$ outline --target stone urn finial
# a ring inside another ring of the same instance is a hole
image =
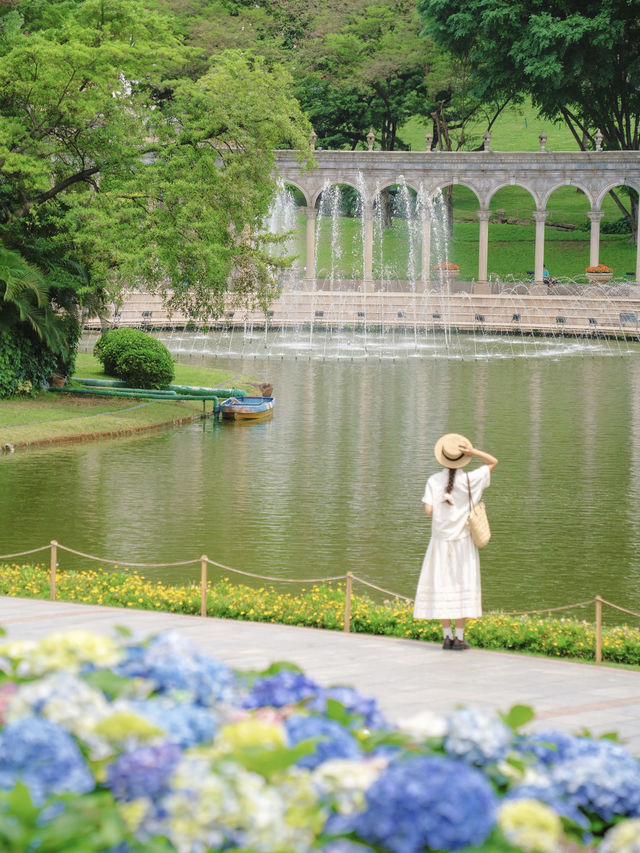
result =
[[[373,151],[374,148],[375,134],[372,127],[366,137],[369,151]]]
[[[426,133],[425,137],[426,151],[428,152],[432,152],[433,134],[431,133]]]
[[[602,144],[604,136],[598,127],[594,136],[595,144],[595,151],[602,151]]]
[[[547,137],[546,133],[543,130],[539,136],[540,150],[541,153],[544,153],[546,149]]]
[[[310,136],[310,146],[312,150],[315,150],[316,143],[317,139],[317,135],[313,129]]]
[[[490,150],[490,141],[491,137],[489,132],[487,129],[483,135],[483,149],[486,151]]]

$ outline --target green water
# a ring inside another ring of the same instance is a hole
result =
[[[533,358],[506,357],[467,361],[430,358],[372,358],[352,361],[284,358],[231,359],[227,366],[274,382],[277,409],[272,420],[252,425],[207,422],[141,437],[25,451],[0,457],[0,554],[41,546],[54,539],[74,549],[116,560],[122,567],[129,562],[172,562],[206,555],[228,566],[285,579],[340,575],[348,571],[403,595],[413,595],[430,530],[421,501],[425,480],[437,467],[431,450],[439,434],[460,431],[501,459],[486,498],[494,539],[482,553],[484,609],[534,609],[584,600],[596,594],[640,612],[640,353],[600,354],[596,347]],[[170,580],[197,580],[199,566],[152,570],[146,574]],[[100,566],[60,553],[61,567]],[[592,619],[593,609],[579,614]]]

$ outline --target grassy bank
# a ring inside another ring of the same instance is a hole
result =
[[[282,594],[272,587],[253,588],[231,582],[226,578],[208,587],[207,612],[209,616],[239,620],[285,624],[334,630],[343,630],[345,592],[343,585],[316,586],[293,593]],[[466,636],[474,647],[590,661],[594,660],[595,627],[586,622],[566,618],[558,619],[490,613],[481,619],[468,621]],[[81,603],[199,615],[201,605],[200,588],[196,585],[172,585],[149,580],[134,572],[123,570],[108,572],[99,569],[79,572],[59,571],[57,577],[57,598]],[[411,604],[397,601],[377,603],[365,596],[357,595],[352,598],[351,628],[353,632],[439,642],[441,634],[439,621],[413,620]],[[0,568],[0,595],[49,599],[49,573],[45,566],[13,563]],[[633,666],[640,666],[640,631],[627,625],[603,629],[602,650],[604,661]]]
[[[16,448],[32,445],[126,435],[150,429],[187,422],[202,415],[202,401],[159,401],[84,396],[80,397],[52,392],[43,392],[35,398],[15,398],[3,401],[0,411],[0,448],[8,444]],[[212,387],[225,385],[252,390],[249,377],[220,370],[175,364],[175,383]],[[78,354],[75,374],[84,378],[112,378],[105,374],[99,362],[90,354]],[[211,403],[207,403],[207,411],[211,411]]]

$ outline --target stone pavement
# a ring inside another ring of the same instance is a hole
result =
[[[376,698],[390,720],[406,718],[426,708],[444,714],[459,704],[507,711],[514,703],[534,706],[537,717],[528,728],[542,730],[551,728],[574,733],[588,728],[595,735],[616,731],[634,754],[640,756],[640,672],[507,653],[473,649],[462,653],[444,652],[439,645],[403,639],[351,634],[315,629],[217,619],[69,603],[0,597],[0,624],[12,639],[37,639],[53,632],[80,628],[106,634],[118,625],[146,635],[172,629],[188,637],[202,650],[239,669],[258,669],[278,660],[294,661],[322,685],[346,684]]]

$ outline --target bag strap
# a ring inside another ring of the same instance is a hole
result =
[[[469,508],[469,512],[471,512],[473,508],[473,506],[470,487],[470,483],[469,476],[467,472],[465,472],[466,474],[468,488]]]

